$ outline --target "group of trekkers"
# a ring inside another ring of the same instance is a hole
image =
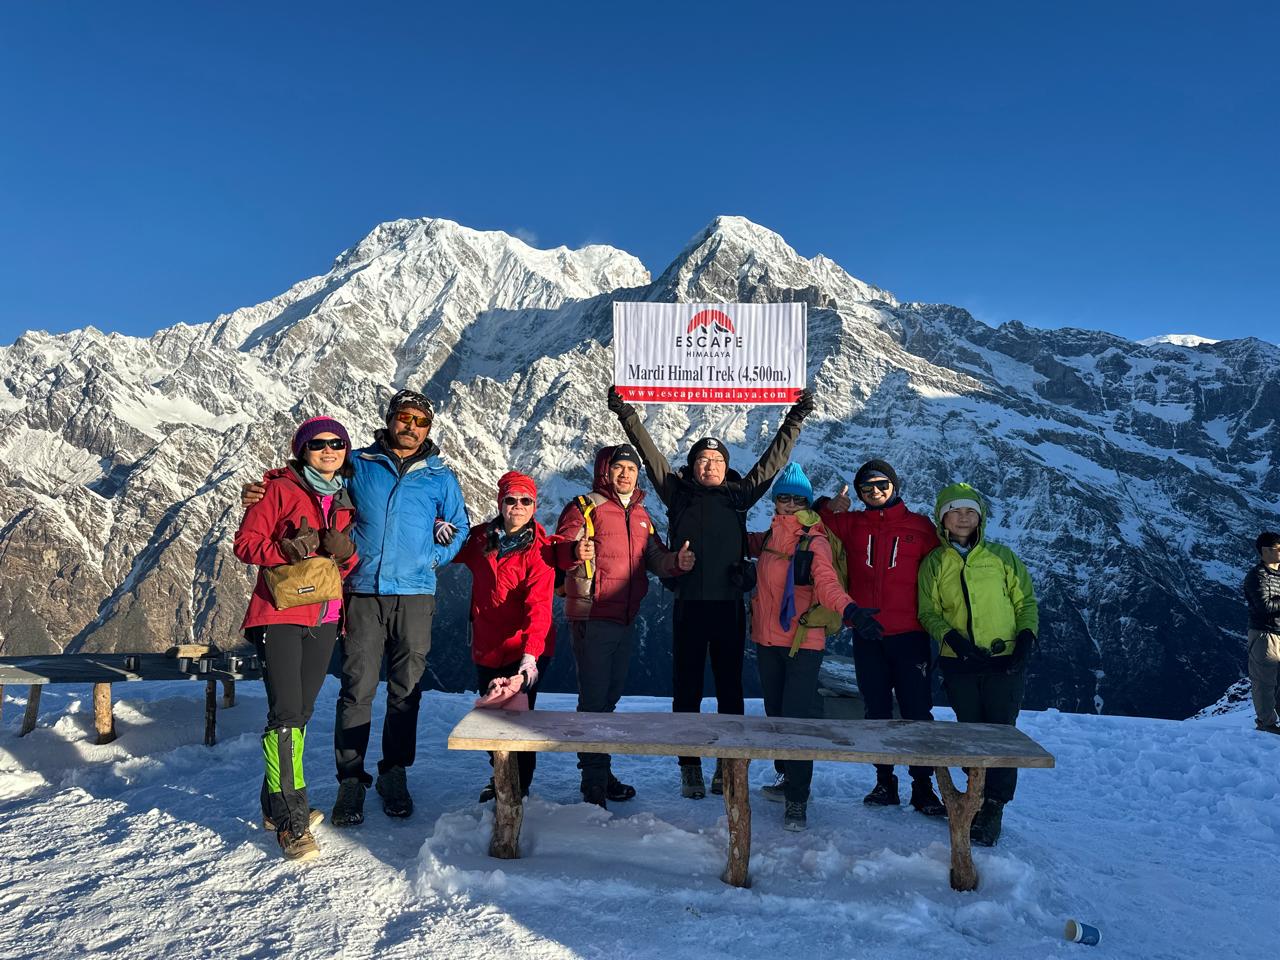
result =
[[[743,475],[732,469],[728,447],[717,437],[700,438],[675,470],[651,439],[635,409],[610,387],[606,401],[629,441],[597,450],[592,488],[565,505],[553,535],[537,522],[536,480],[513,470],[498,479],[494,519],[472,528],[458,481],[429,437],[435,414],[427,396],[403,389],[392,397],[372,445],[353,451],[345,426],[328,416],[305,420],[291,438],[292,459],[241,491],[246,513],[235,540],[236,557],[261,568],[242,627],[263,658],[268,705],[261,798],[265,827],[275,831],[284,857],[302,861],[319,855],[312,829],[324,816],[309,806],[302,765],[305,730],[336,642],[341,642],[341,682],[334,739],[339,788],[329,822],[340,828],[362,823],[366,790],[373,785],[388,816],[405,818],[414,810],[405,771],[414,761],[420,687],[430,643],[437,570],[454,561],[472,572],[469,638],[481,693],[523,692],[531,706],[554,651],[553,596],[562,595],[576,665],[579,712],[612,713],[623,693],[639,610],[653,573],[672,591],[673,712],[698,713],[709,659],[719,714],[744,714],[743,671],[749,595],[751,632],[767,716],[819,717],[818,674],[827,639],[848,628],[867,719],[890,719],[895,701],[904,720],[932,720],[931,674],[936,661],[959,721],[1015,724],[1020,707],[1027,659],[1037,640],[1038,612],[1030,575],[1013,552],[983,536],[989,510],[980,492],[961,482],[939,492],[932,521],[907,509],[892,465],[874,458],[857,469],[851,486],[863,509],[854,511],[848,488],[821,498],[791,453],[815,401],[807,390],[791,408],[761,458]],[[784,828],[805,829],[813,762],[779,761],[765,797],[782,802]],[[1003,806],[1014,797],[1016,769],[989,771],[985,800],[970,829],[973,842],[992,846],[1000,836]],[[609,755],[580,753],[583,800],[602,806],[635,798],[636,789],[614,776]],[[387,706],[376,780],[366,769],[371,710],[385,658]],[[911,806],[926,816],[946,816],[927,767],[911,767]],[[708,790],[700,757],[680,757],[681,796],[702,799]],[[867,805],[901,804],[894,768],[879,765]],[[645,505],[642,467],[668,515],[665,543]],[[767,531],[748,532],[746,513],[768,494],[775,508]],[[527,795],[534,774],[535,754],[518,755],[519,787]],[[718,760],[708,789],[724,791]],[[494,797],[492,779],[479,799]]]

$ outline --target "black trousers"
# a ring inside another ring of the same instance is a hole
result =
[[[866,719],[893,719],[893,700],[896,695],[900,717],[911,720],[932,720],[932,705],[930,667],[932,651],[929,635],[923,631],[885,636],[879,641],[854,636],[853,651],[858,688],[864,698]],[[910,766],[909,771],[913,780],[931,778],[932,768],[925,766]],[[877,780],[886,781],[893,775],[893,765],[876,764]]]
[[[335,727],[335,755],[338,780],[356,778],[369,785],[373,780],[364,768],[370,733],[372,705],[379,684],[382,665],[386,662],[387,705],[382,734],[382,756],[377,767],[381,774],[395,767],[410,767],[415,760],[417,724],[421,694],[419,686],[430,647],[435,598],[431,595],[386,596],[353,593],[347,599],[347,623],[342,645],[342,683]]]
[[[717,713],[739,715],[744,714],[743,670],[745,635],[745,610],[743,600],[715,601],[689,600],[677,597],[673,606],[673,713],[696,713],[700,711],[704,682],[705,667],[709,654],[717,704]],[[679,757],[680,765],[701,765],[698,757]]]
[[[244,636],[255,646],[264,664],[263,678],[268,700],[267,724],[262,740],[265,770],[260,796],[263,814],[281,829],[287,827],[295,836],[308,829],[309,807],[302,761],[306,727],[325,676],[337,633],[337,623],[306,627],[292,624],[277,624],[247,629]]]
[[[1004,672],[961,673],[944,671],[944,688],[959,721],[1015,725],[1023,697],[1025,682],[1025,670],[1019,670],[1011,674]],[[1012,800],[1016,789],[1017,768],[990,768],[987,773],[985,798],[1005,803]]]
[[[576,711],[591,713],[613,713],[623,692],[629,665],[634,633],[633,626],[602,620],[570,621],[571,637],[576,666],[579,696]],[[611,772],[611,755],[599,753],[578,753],[578,765],[582,772],[581,787],[606,786]]]
[[[483,696],[490,682],[496,678],[516,676],[521,661],[517,660],[496,668],[475,664],[478,691]],[[536,765],[536,752],[516,752],[518,766],[521,796],[528,794]],[[552,658],[548,655],[537,659],[537,667],[540,681],[542,673],[549,667]],[[530,709],[533,709],[536,703],[538,684],[526,688]],[[488,755],[491,767],[494,761],[494,755],[491,750]]]
[[[801,649],[792,658],[789,647],[756,645],[756,656],[766,715],[771,717],[820,718],[822,714],[818,693],[818,676],[824,651]],[[808,802],[813,768],[812,760],[774,760],[775,770],[786,775],[785,798],[788,802]]]

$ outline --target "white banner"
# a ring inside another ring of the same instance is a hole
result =
[[[615,302],[613,306],[614,332],[614,383],[624,400],[652,403],[792,404],[806,385],[807,345],[807,311],[804,303],[738,304]]]

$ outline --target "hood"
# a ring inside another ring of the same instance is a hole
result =
[[[965,482],[960,482],[949,485],[940,491],[935,501],[934,515],[935,525],[940,541],[944,544],[950,543],[949,538],[942,524],[941,509],[945,503],[960,499],[971,499],[981,504],[981,517],[975,546],[985,540],[985,527],[988,521],[990,510],[988,501],[977,489]]]
[[[593,490],[621,505],[621,501],[614,489],[608,475],[610,460],[616,447],[611,445],[599,449],[595,455]],[[630,505],[634,506],[642,502],[644,498],[644,491],[640,486],[640,479],[643,475],[642,471],[638,477],[636,487],[631,496]]]

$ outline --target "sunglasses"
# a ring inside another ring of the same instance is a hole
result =
[[[804,506],[809,503],[808,498],[800,495],[786,494],[779,494],[774,498],[776,503],[785,504],[792,504]]]
[[[531,506],[535,503],[535,499],[530,497],[525,496],[519,497],[507,496],[502,501],[504,506]]]
[[[305,447],[308,451],[316,452],[328,448],[334,450],[342,450],[346,449],[347,445],[346,441],[337,437],[325,439],[311,439],[306,442]]]
[[[431,425],[432,419],[430,416],[420,416],[404,412],[400,412],[395,415],[395,419],[403,424],[412,424],[419,428],[426,428]]]
[[[892,487],[892,482],[888,480],[872,480],[859,485],[858,490],[862,493],[869,493],[875,490],[883,492],[888,492]]]

